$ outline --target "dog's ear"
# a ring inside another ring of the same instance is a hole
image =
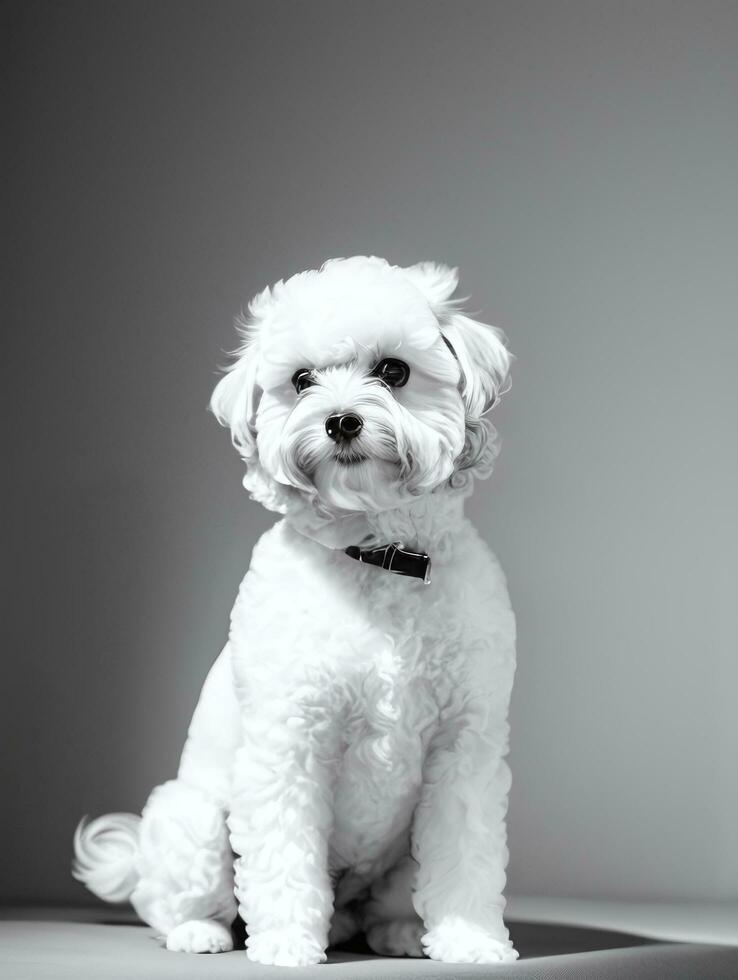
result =
[[[216,386],[212,394],[209,407],[219,422],[230,429],[233,443],[243,458],[248,461],[254,456],[256,449],[256,435],[254,426],[258,397],[258,391],[256,382],[257,350],[257,343],[252,340],[242,347],[236,354],[236,359]]]
[[[504,335],[499,329],[482,324],[459,312],[460,300],[451,299],[458,285],[458,270],[440,263],[422,262],[401,271],[424,296],[438,318],[444,339],[457,360],[461,371],[461,393],[465,403],[467,418],[476,419],[489,409],[508,388],[508,373],[512,357],[505,345]]]
[[[234,353],[235,359],[214,389],[209,407],[220,423],[230,429],[233,443],[247,463],[254,458],[256,451],[256,437],[255,422],[260,392],[257,380],[257,369],[259,357],[259,336],[263,319],[270,300],[269,289],[254,298],[249,305],[249,317],[240,316],[235,323],[243,344]]]
[[[503,333],[497,328],[483,324],[461,313],[452,312],[441,321],[441,331],[447,345],[458,361],[461,373],[460,391],[466,407],[466,414],[468,419],[479,419],[509,388],[508,374],[512,356],[505,345]]]
[[[447,266],[441,263],[426,261],[401,269],[404,275],[424,296],[435,313],[440,313],[449,306],[449,301],[458,284],[458,269]]]

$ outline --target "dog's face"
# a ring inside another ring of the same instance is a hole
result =
[[[250,320],[242,324],[245,342],[234,364],[215,389],[211,405],[219,420],[230,427],[233,438],[247,464],[257,464],[268,479],[311,498],[326,512],[381,511],[440,486],[461,466],[471,465],[481,416],[500,394],[511,360],[498,331],[461,316],[448,301],[458,282],[454,269],[428,263],[402,270],[376,258],[358,257],[328,262],[321,270],[302,273],[263,292],[250,303]]]

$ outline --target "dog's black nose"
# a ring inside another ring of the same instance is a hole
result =
[[[353,413],[347,413],[340,415],[332,415],[327,418],[325,424],[325,428],[329,437],[335,441],[343,440],[349,441],[358,436],[363,426],[363,421],[361,417]]]

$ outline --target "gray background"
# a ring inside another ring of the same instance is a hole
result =
[[[505,447],[492,483],[480,485],[469,510],[507,569],[520,623],[519,666],[513,709],[510,892],[621,897],[734,897],[738,894],[736,590],[738,221],[738,4],[706,2],[271,2],[4,3],[2,9],[6,149],[3,334],[7,575],[3,619],[3,898],[86,901],[68,873],[71,834],[80,813],[141,808],[150,786],[172,775],[199,685],[226,635],[228,613],[255,539],[272,521],[240,488],[241,464],[205,407],[239,307],[262,285],[335,255],[376,252],[399,264],[432,257],[460,265],[473,306],[507,331],[517,356],[513,390],[496,415]]]

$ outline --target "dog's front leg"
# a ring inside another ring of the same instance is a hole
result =
[[[425,951],[431,958],[447,962],[507,963],[517,958],[503,921],[505,872],[507,857],[505,818],[511,773],[503,758],[507,741],[507,726],[504,720],[492,725],[484,713],[469,712],[444,725],[431,746],[424,773],[424,784],[413,827],[412,847],[419,869],[413,901],[428,931],[421,939]]]
[[[240,913],[246,924],[248,957],[254,961],[272,965],[295,966],[314,964],[324,961],[333,904],[333,893],[328,871],[328,843],[333,821],[333,792],[340,748],[340,728],[335,705],[324,689],[306,686],[299,697],[262,702],[258,712],[245,722],[245,741],[236,758],[230,825],[232,846],[237,855],[235,881]]]

